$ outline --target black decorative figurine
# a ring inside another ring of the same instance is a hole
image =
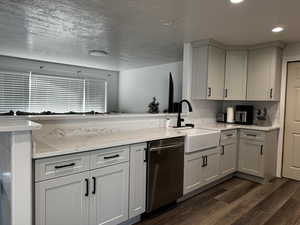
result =
[[[148,105],[149,108],[148,113],[159,113],[159,102],[156,101],[156,97],[153,97],[153,101]]]

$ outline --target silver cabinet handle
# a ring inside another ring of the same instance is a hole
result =
[[[225,98],[229,97],[228,96],[228,89],[226,87],[225,92]]]
[[[263,150],[264,146],[262,145],[261,144],[260,153],[262,156],[263,154]]]

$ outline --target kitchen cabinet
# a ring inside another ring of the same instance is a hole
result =
[[[258,177],[263,178],[262,182],[268,181],[276,176],[276,171],[277,152],[278,134],[278,130],[268,131],[257,131],[244,129],[240,130],[239,155],[239,166],[238,171],[244,174],[252,175]]]
[[[247,78],[247,71],[248,55],[248,51],[246,50],[227,50],[226,53],[226,59],[225,86],[225,90],[224,99],[227,100],[246,100]]]
[[[89,172],[85,172],[77,174],[53,179],[40,182],[36,184],[36,225],[76,225],[89,224],[89,202],[87,182],[88,182]]]
[[[203,152],[203,155],[204,165],[202,169],[202,176],[203,182],[204,184],[208,184],[212,182],[217,180],[220,176],[220,148],[215,148]]]
[[[233,173],[237,171],[237,161],[238,157],[237,148],[237,130],[230,130],[228,131],[223,131],[221,134],[221,142],[220,163],[220,175],[223,177]]]
[[[146,172],[147,164],[146,160],[147,148],[147,143],[143,143],[130,146],[130,183],[129,188],[130,186],[129,195],[129,218],[132,218],[141,214],[145,212],[146,194]]]
[[[249,140],[241,140],[240,143],[240,150],[239,152],[240,156],[239,167],[239,171],[248,174],[260,177],[263,177],[264,165],[264,157],[263,150],[264,146],[262,142],[258,142]]]
[[[119,147],[106,149],[83,153],[36,160],[35,163],[35,173],[39,176],[35,178],[36,206],[36,225],[78,225],[86,224],[93,225],[103,224],[108,225],[116,225],[129,219],[129,146]],[[140,181],[144,178],[139,177]]]
[[[201,151],[192,153],[185,155],[184,170],[184,194],[187,194],[191,192],[200,188],[204,183],[202,177],[202,168],[204,165],[204,159],[203,155]]]
[[[201,187],[218,179],[220,175],[220,148],[213,148],[204,151],[200,151],[191,153],[185,155],[184,178],[184,194],[187,194],[191,192],[200,188]]]
[[[129,167],[128,163],[122,163],[120,164],[106,167],[92,171],[90,176],[93,184],[91,186],[90,216],[90,225],[96,225],[100,224],[111,225],[115,225],[125,221],[128,219],[128,193]]]
[[[279,101],[280,97],[281,71],[281,60],[282,50],[277,47],[268,47],[264,48],[253,49],[249,50],[248,61],[248,69],[247,92],[247,100],[252,101]]]
[[[220,47],[213,45],[208,44],[202,45],[195,45],[194,43],[192,53],[192,74],[191,95],[192,99],[201,99],[220,100],[224,100],[224,90],[225,68],[225,50]]]

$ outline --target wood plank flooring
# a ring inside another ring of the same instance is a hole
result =
[[[233,178],[213,188],[179,204],[174,208],[168,210],[144,220],[137,225],[300,225],[300,182],[286,179],[274,179],[272,182],[262,185],[238,178]]]

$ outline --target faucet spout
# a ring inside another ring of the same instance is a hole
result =
[[[190,102],[187,100],[185,99],[179,102],[179,107],[177,121],[177,126],[175,127],[182,127],[181,122],[185,121],[183,120],[185,119],[181,118],[182,109],[182,105],[184,102],[187,103],[189,112],[192,112],[192,106]]]

